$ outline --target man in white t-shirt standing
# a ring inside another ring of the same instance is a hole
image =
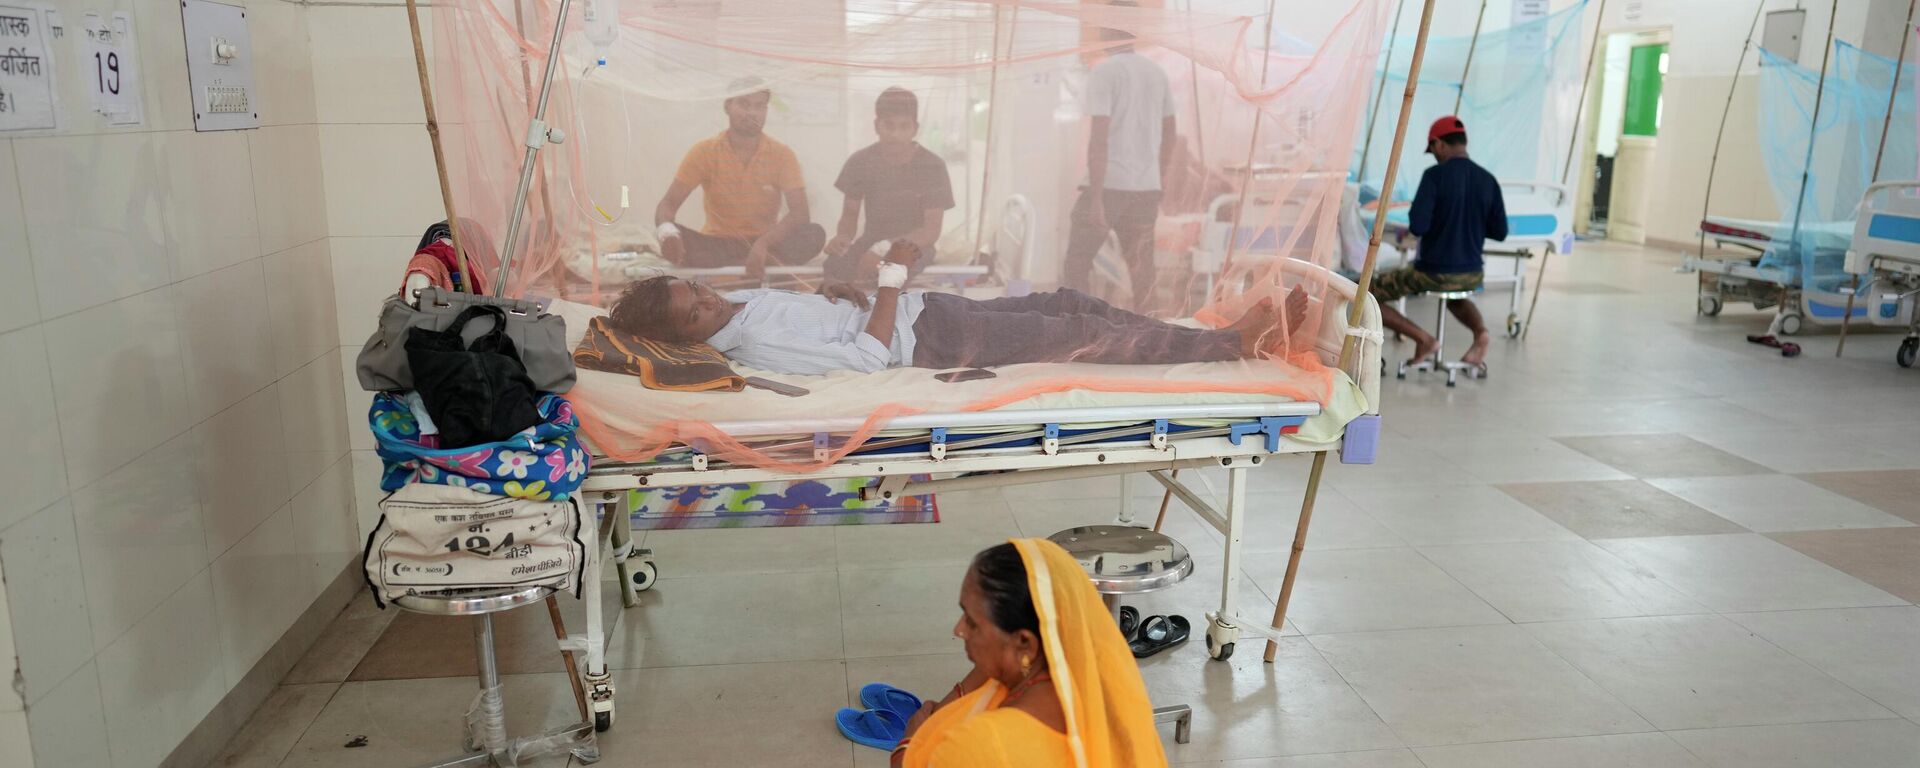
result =
[[[1154,231],[1162,195],[1162,179],[1171,160],[1175,144],[1175,106],[1166,74],[1157,64],[1133,51],[1131,33],[1103,28],[1101,37],[1108,42],[1125,41],[1109,49],[1109,56],[1093,68],[1088,80],[1085,103],[1092,124],[1088,152],[1088,180],[1073,210],[1064,277],[1066,286],[1090,292],[1093,259],[1111,231],[1117,235],[1132,285],[1132,309],[1149,310],[1155,286]],[[1113,7],[1132,7],[1130,0],[1114,0]]]

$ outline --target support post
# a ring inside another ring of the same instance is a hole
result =
[[[561,45],[571,0],[559,0],[555,24],[534,116],[530,122],[520,176],[509,218],[505,241],[495,281],[494,295],[504,297],[518,241],[539,150],[547,141],[545,118],[555,71],[562,56]]]
[[[1451,113],[1457,116],[1463,102],[1465,89],[1470,79],[1471,68],[1483,22],[1487,6],[1487,0],[1482,0],[1473,33],[1470,39],[1469,48],[1463,66],[1460,84],[1456,91],[1456,100]]]
[[[1400,0],[1389,33],[1387,46],[1373,103],[1369,113],[1361,157],[1356,176],[1359,181],[1364,183],[1369,161],[1372,141],[1377,123],[1378,111],[1384,100],[1385,89],[1391,70],[1393,47],[1394,41],[1397,37],[1400,20],[1404,15],[1406,0]]]
[[[1878,182],[1888,134],[1900,87],[1900,79],[1904,69],[1904,59],[1908,44],[1914,34],[1913,21],[1917,5],[1920,5],[1920,0],[1911,0],[1902,33],[1902,41],[1896,59],[1896,65],[1890,85],[1886,111],[1869,185]],[[1848,298],[1847,308],[1843,317],[1835,357],[1841,357],[1845,348],[1856,299],[1861,283],[1860,276],[1856,274]]]
[[[1746,55],[1752,44],[1753,36],[1768,0],[1757,0],[1750,27],[1739,56],[1729,88],[1710,161],[1703,201],[1701,220],[1703,224],[1710,211],[1711,194],[1719,151],[1724,137],[1724,130],[1730,113],[1732,100],[1735,94]],[[1704,259],[1704,250],[1706,233],[1703,228],[1699,234],[1697,257]]]
[[[1809,139],[1803,165],[1802,177],[1797,196],[1790,242],[1790,247],[1803,266],[1810,254],[1800,254],[1800,243],[1798,239],[1801,229],[1807,183],[1810,178],[1810,169],[1816,143],[1818,127],[1824,93],[1824,85],[1832,45],[1839,0],[1833,0],[1830,10],[1829,25],[1822,53],[1822,64],[1817,82],[1814,105],[1809,124]],[[1787,309],[1783,302],[1782,311]]]
[[[1404,144],[1411,104],[1414,99],[1432,18],[1434,0],[1423,0],[1422,13],[1394,138],[1381,191],[1381,199],[1390,199]],[[1304,498],[1282,593],[1271,624],[1276,630],[1284,628],[1287,600],[1290,596],[1293,578],[1297,573],[1313,508],[1317,487],[1323,473],[1327,452],[1316,453],[1309,479],[1309,492]],[[1348,327],[1358,327],[1364,321],[1366,304],[1373,279],[1387,216],[1376,216],[1354,298],[1349,304]],[[1344,337],[1336,368],[1348,370],[1358,350],[1358,337],[1350,334]],[[1278,650],[1277,642],[1268,640],[1264,658],[1270,664]]]
[[[479,278],[460,243],[459,225],[437,119],[437,112],[431,89],[427,60],[425,56],[417,4],[417,0],[407,0],[407,10],[418,77],[425,117],[425,122],[435,163],[444,212],[447,219],[450,239],[463,272],[460,288],[469,293],[478,293],[476,284]]]
[[[1595,19],[1595,28],[1590,41],[1588,58],[1583,76],[1567,153],[1563,161],[1563,170],[1559,181],[1563,186],[1568,184],[1572,160],[1578,149],[1578,139],[1581,133],[1581,122],[1586,104],[1589,87],[1601,41],[1601,34],[1607,0],[1600,0]],[[1541,287],[1536,283],[1535,289],[1536,295]],[[1579,194],[1577,185],[1574,189],[1574,194]],[[1530,309],[1529,316],[1529,325],[1532,313]]]

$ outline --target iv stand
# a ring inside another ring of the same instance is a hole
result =
[[[552,83],[561,55],[561,44],[571,0],[559,0],[558,11],[535,113],[529,124],[525,142],[526,150],[506,233],[506,238],[494,286],[494,295],[505,297],[508,277],[518,243],[518,239],[539,150],[550,141],[557,144],[564,141],[565,135],[562,130],[550,127],[545,120]]]

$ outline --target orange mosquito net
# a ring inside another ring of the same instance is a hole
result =
[[[1059,376],[1032,373],[974,385],[976,396],[940,407],[972,410],[1005,407],[1045,392],[1248,392],[1326,402],[1336,377],[1314,351],[1330,290],[1323,272],[1284,267],[1286,259],[1334,269],[1338,258],[1337,215],[1388,11],[1386,0],[1283,0],[1148,7],[1020,0],[574,0],[565,24],[546,118],[565,138],[541,149],[507,276],[507,295],[543,295],[608,309],[634,279],[678,273],[720,290],[766,286],[810,293],[831,278],[872,287],[877,256],[861,256],[874,241],[912,239],[923,247],[911,287],[983,300],[1074,288],[1138,315],[1254,334],[1258,339],[1226,357],[1272,376],[1174,375],[1161,363],[1192,362],[1192,345],[1226,348],[1219,336],[1171,337],[1163,326],[1109,314],[1110,329],[1079,328],[1030,360],[1139,364],[1060,366]],[[553,33],[558,0],[452,0],[434,5],[432,59],[436,104],[463,247],[492,286]],[[599,450],[619,460],[642,460],[694,440],[722,460],[795,471],[819,465],[811,447],[791,454],[724,434],[732,392],[664,409],[627,380],[622,387],[584,386],[570,395]],[[839,431],[830,460],[853,450],[893,416],[927,409],[926,402],[864,399],[858,414],[809,412],[810,398],[793,398],[794,418],[859,416],[860,429]],[[951,325],[922,334],[911,356],[893,339],[894,367],[970,362],[932,347],[979,347]],[[1096,121],[1108,129],[1104,229],[1088,213],[1090,134]],[[912,152],[877,148],[885,93],[912,113]],[[729,105],[764,103],[759,143],[738,152]],[[670,248],[655,220],[677,179],[692,193],[665,212],[678,231]],[[756,249],[767,253],[765,274],[743,274]],[[1099,355],[1058,349],[1076,342]]]

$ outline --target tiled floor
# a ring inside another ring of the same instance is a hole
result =
[[[1168,748],[1176,764],[1248,768],[1360,768],[1920,766],[1920,445],[1920,373],[1893,365],[1894,336],[1855,336],[1837,361],[1832,336],[1804,336],[1805,355],[1792,361],[1741,340],[1766,324],[1763,315],[1731,309],[1715,320],[1694,317],[1691,277],[1672,274],[1673,256],[1584,243],[1572,258],[1556,258],[1531,341],[1494,345],[1493,378],[1449,390],[1433,380],[1385,381],[1385,426],[1377,466],[1330,465],[1278,659],[1263,665],[1256,643],[1227,662],[1209,662],[1198,641],[1142,663],[1155,700],[1195,706],[1194,742]],[[620,691],[619,721],[602,742],[606,766],[882,766],[882,755],[841,740],[830,719],[862,683],[880,679],[926,691],[944,690],[967,668],[951,630],[958,582],[970,553],[1003,538],[1111,519],[1118,504],[1118,482],[1077,482],[942,495],[942,524],[650,534],[664,578],[620,624],[611,655]],[[219,766],[406,766],[458,750],[458,719],[473,694],[468,631],[458,623],[381,613],[356,603],[265,706]],[[518,732],[568,719],[573,706],[540,609],[505,616],[500,633],[512,723]],[[1254,477],[1242,610],[1270,610],[1297,515],[1307,462],[1279,461]],[[1220,595],[1219,537],[1187,511],[1174,511],[1167,528],[1196,553],[1196,578],[1138,602],[1148,613],[1177,611],[1197,621]]]

